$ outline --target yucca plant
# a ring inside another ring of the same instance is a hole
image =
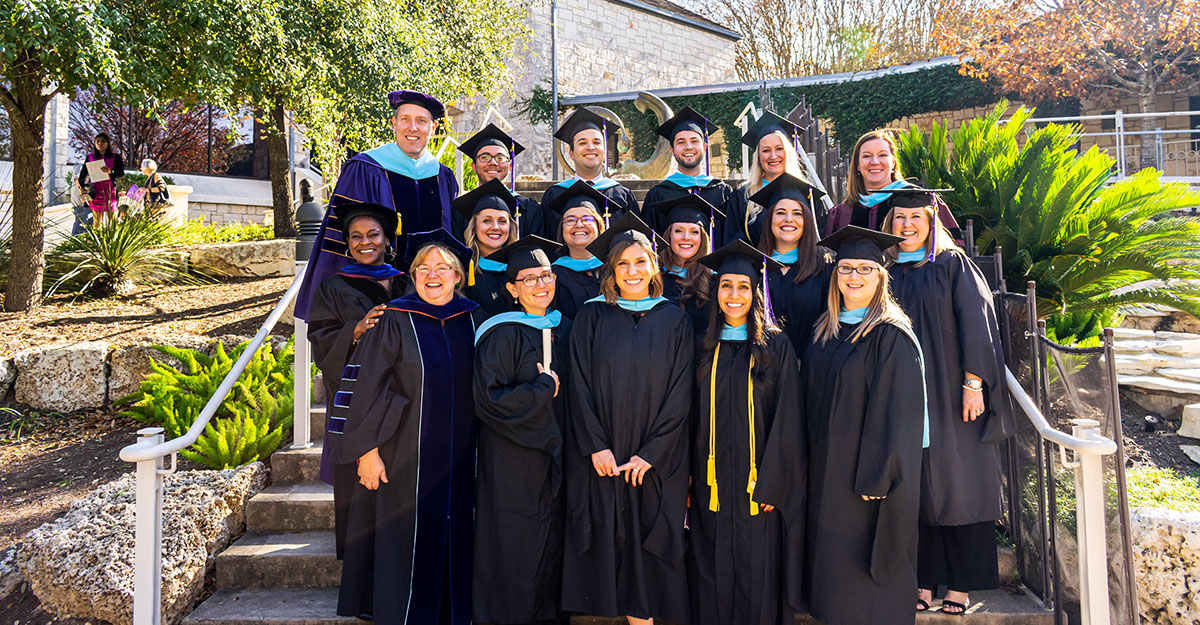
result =
[[[186,260],[178,252],[159,247],[165,243],[174,226],[162,219],[162,211],[158,209],[130,210],[124,218],[92,227],[65,240],[47,255],[46,281],[50,284],[47,296],[66,288],[81,294],[101,297],[111,295],[124,285],[170,282],[199,282],[203,277],[187,273]]]
[[[900,136],[898,158],[906,175],[917,176],[931,186],[956,189],[943,196],[960,219],[972,219],[976,225],[976,243],[984,254],[1003,246],[1007,284],[1020,289],[1030,279],[1037,283],[1039,317],[1046,318],[1060,340],[1082,340],[1098,334],[1104,325],[1111,324],[1119,306],[1160,304],[1200,316],[1200,219],[1170,216],[1171,211],[1200,205],[1200,195],[1190,192],[1186,185],[1163,183],[1159,172],[1150,168],[1111,184],[1114,160],[1094,147],[1080,155],[1075,148],[1078,126],[1049,124],[1024,135],[1026,124],[1034,109],[1020,109],[1005,123],[1001,119],[1009,104],[1002,100],[987,116],[964,123],[956,131],[936,122],[928,134],[915,126]]]

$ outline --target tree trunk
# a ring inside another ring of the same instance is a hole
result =
[[[273,200],[274,234],[276,238],[296,237],[295,212],[289,168],[289,150],[285,109],[282,105],[275,105],[270,112],[272,131],[267,135],[269,167]]]
[[[1138,129],[1144,133],[1139,136],[1140,155],[1138,161],[1139,165],[1138,169],[1155,168],[1162,168],[1163,164],[1158,161],[1157,136],[1154,131],[1162,126],[1162,119],[1153,117],[1142,117]],[[1142,84],[1143,91],[1139,94],[1139,113],[1145,113],[1156,112],[1156,91],[1152,85]],[[1129,174],[1136,173],[1130,170]]]
[[[9,104],[5,107],[10,119],[14,159],[12,202],[11,262],[4,300],[4,310],[8,312],[25,311],[41,304],[44,266],[44,212],[42,187],[43,177],[44,130],[45,107],[50,98],[42,93],[39,76],[32,72],[13,80],[10,91],[17,108]]]

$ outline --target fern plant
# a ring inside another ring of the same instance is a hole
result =
[[[213,469],[229,468],[268,458],[290,432],[292,426],[294,345],[290,339],[278,355],[265,343],[255,353],[196,443],[181,452],[185,458]],[[121,414],[147,424],[165,427],[167,439],[179,437],[186,433],[250,343],[245,342],[226,352],[224,345],[218,342],[212,357],[196,350],[166,346],[154,346],[156,350],[181,362],[178,368],[150,359],[152,373],[143,380],[136,392],[115,401],[119,404],[130,404]]]
[[[1200,196],[1181,184],[1164,184],[1159,171],[1148,168],[1112,184],[1114,160],[1094,147],[1081,155],[1076,148],[1077,126],[1049,124],[1024,135],[1032,109],[1020,109],[1005,123],[1001,118],[1009,103],[1002,101],[987,116],[969,121],[952,131],[945,124],[935,124],[928,133],[914,126],[900,136],[898,157],[904,172],[937,187],[956,189],[943,196],[957,216],[976,222],[976,243],[983,254],[1003,246],[1006,278],[1009,285],[1023,285],[1031,279],[1038,284],[1038,317],[1047,318],[1060,338],[1084,339],[1097,335],[1123,305],[1161,304],[1200,316],[1200,219],[1170,216],[1171,211],[1200,205]]]

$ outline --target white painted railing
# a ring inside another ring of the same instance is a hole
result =
[[[1026,122],[1027,127],[1043,123],[1078,124],[1082,130],[1072,136],[1079,138],[1082,150],[1095,146],[1113,158],[1118,179],[1131,175],[1142,168],[1143,163],[1151,163],[1170,181],[1200,184],[1200,130],[1190,121],[1200,117],[1200,111],[1174,111],[1131,113],[1118,110],[1111,113],[1089,115],[1029,118]],[[1156,129],[1151,130],[1130,130],[1130,124],[1148,119],[1155,120]],[[1154,153],[1143,160],[1142,137],[1153,137],[1152,145],[1145,146]],[[1087,130],[1087,125],[1094,129],[1096,122],[1100,122],[1100,130]]]
[[[1007,386],[1023,412],[1043,439],[1058,446],[1063,466],[1075,469],[1078,560],[1080,586],[1081,616],[1083,625],[1110,625],[1110,612],[1105,517],[1103,456],[1113,454],[1118,450],[1116,442],[1100,435],[1098,422],[1091,419],[1073,419],[1073,433],[1068,434],[1053,428],[1012,373],[1006,368]],[[1068,450],[1073,452],[1074,460],[1068,460]]]
[[[162,427],[144,428],[138,431],[139,441],[120,450],[120,459],[136,463],[135,552],[133,625],[161,625],[162,535],[162,490],[164,477],[174,472],[177,452],[195,443],[248,364],[295,297],[306,273],[307,263],[297,263],[297,271],[292,283],[185,435],[165,442]],[[306,335],[306,323],[296,318],[295,330],[294,433],[296,446],[309,446],[310,351]],[[164,468],[164,458],[171,455],[171,469]]]

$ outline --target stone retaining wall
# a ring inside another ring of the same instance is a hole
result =
[[[1134,548],[1135,571],[1138,582],[1138,601],[1143,622],[1158,625],[1192,624],[1200,622],[1200,513],[1147,508],[1131,511],[1131,517]]]

